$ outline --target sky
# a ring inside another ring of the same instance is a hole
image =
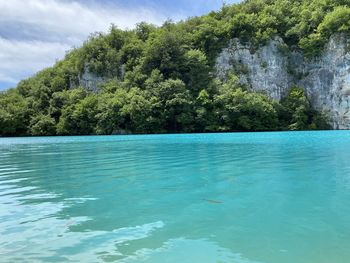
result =
[[[41,69],[52,65],[58,60],[63,58],[65,53],[74,47],[79,47],[90,34],[96,32],[106,32],[112,23],[123,29],[131,29],[138,23],[142,21],[160,25],[167,19],[177,21],[192,16],[205,14],[213,10],[219,10],[224,0],[0,0],[0,91],[15,86],[20,80],[31,76]],[[238,2],[240,0],[225,0],[227,4]]]

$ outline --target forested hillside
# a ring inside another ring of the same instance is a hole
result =
[[[229,72],[224,82],[217,79],[215,72],[215,60],[222,48],[228,45],[230,39],[237,38],[244,43],[250,43],[252,51],[276,36],[281,37],[287,45],[285,49],[301,51],[310,59],[318,56],[331,36],[337,33],[348,34],[350,30],[350,0],[247,0],[240,4],[223,6],[221,10],[201,17],[195,17],[176,23],[168,21],[159,27],[144,23],[138,24],[134,30],[123,31],[112,25],[108,34],[95,33],[86,41],[82,47],[71,50],[64,59],[51,68],[45,69],[31,78],[21,81],[16,88],[0,93],[0,135],[6,136],[23,135],[76,135],[130,133],[158,133],[285,130],[324,129],[328,128],[326,115],[313,110],[302,89],[298,87],[291,87],[289,94],[279,102],[272,100],[264,94],[251,92],[248,88],[240,83],[236,72]],[[85,72],[104,80],[95,90],[82,86],[81,77]]]

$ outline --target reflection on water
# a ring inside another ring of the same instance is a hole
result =
[[[280,263],[310,262],[327,263],[347,263],[350,256],[350,157],[350,132],[311,132],[303,133],[218,134],[141,136],[5,138],[0,139],[0,262],[138,262],[171,263],[175,262]]]

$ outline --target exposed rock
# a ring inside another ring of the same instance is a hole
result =
[[[346,38],[339,36],[335,36],[329,42],[319,59],[312,61],[303,63],[301,70],[308,73],[307,76],[299,81],[298,85],[305,89],[315,109],[328,111],[331,118],[334,129],[350,129],[350,99],[349,95],[350,85],[350,55],[347,49],[347,42]]]
[[[280,100],[287,91],[293,82],[293,77],[288,72],[288,59],[282,55],[278,48],[283,42],[281,39],[277,38],[256,51],[253,51],[249,45],[243,45],[236,39],[231,42],[229,47],[224,49],[217,59],[217,75],[220,79],[224,80],[227,72],[231,70],[235,71],[240,78],[241,83],[247,85],[255,91],[263,91],[276,100]]]
[[[271,41],[266,45],[253,52],[250,46],[241,44],[238,40],[232,40],[228,48],[223,49],[216,62],[217,76],[224,81],[228,71],[235,71],[240,78],[241,83],[246,85],[251,89],[255,91],[263,91],[273,99],[279,100],[287,93],[289,88],[294,85],[304,88],[309,99],[313,107],[317,110],[327,112],[331,120],[334,129],[350,129],[350,54],[348,50],[348,40],[343,36],[338,35],[331,38],[320,57],[313,60],[307,60],[300,52],[283,52],[284,45],[282,38],[277,38]]]
[[[91,91],[97,92],[99,86],[107,81],[108,79],[99,76],[95,74],[90,72],[86,67],[85,70],[81,76],[79,78],[79,85],[82,86]]]

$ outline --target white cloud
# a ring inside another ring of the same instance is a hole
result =
[[[69,45],[60,43],[35,41],[25,41],[11,40],[0,38],[0,81],[4,82],[15,83],[21,78],[32,74],[40,70],[45,67],[52,65],[56,60],[63,57],[65,53],[70,47]]]
[[[159,14],[154,10],[143,8],[138,8],[128,9],[124,7],[88,5],[73,1],[51,0],[0,0],[0,81],[7,82],[16,82],[22,78],[30,75],[43,68],[51,65],[58,59],[62,58],[67,50],[74,46],[78,46],[87,38],[89,34],[98,31],[106,31],[112,23],[123,29],[128,28],[132,28],[137,23],[143,21],[156,24],[161,24],[166,18]]]

